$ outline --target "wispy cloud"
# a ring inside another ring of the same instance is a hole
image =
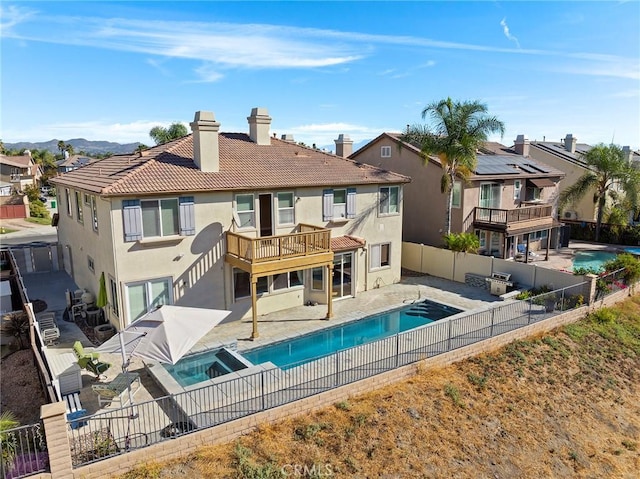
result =
[[[301,141],[309,145],[314,143],[317,145],[334,145],[334,141],[340,133],[345,134],[349,136],[353,141],[358,142],[364,140],[371,139],[379,135],[381,131],[391,131],[395,128],[381,128],[338,122],[332,123],[320,123],[294,126],[287,128],[281,133],[288,133],[293,134],[296,141]]]
[[[564,58],[565,72],[582,75],[603,75],[636,79],[640,64],[639,59],[582,52],[574,53],[534,49],[522,49],[517,38],[511,34],[505,17],[500,23],[507,39],[515,44],[516,48],[504,48],[485,45],[442,41],[421,37],[385,35],[262,24],[184,22],[138,19],[54,16],[39,16],[33,10],[15,6],[1,7],[2,27],[0,36],[19,40],[84,46],[121,51],[136,52],[159,57],[192,60],[200,62],[193,70],[198,81],[209,82],[220,80],[227,70],[241,68],[279,68],[314,69],[347,65],[376,53],[376,48],[382,45],[448,50],[459,50],[514,55],[522,55]],[[588,65],[571,66],[570,60],[589,61]],[[421,66],[434,66],[436,62],[430,61]]]
[[[521,48],[518,40],[515,36],[510,33],[510,31],[509,27],[506,22],[506,17],[500,21],[500,25],[502,26],[503,32],[506,38],[516,44],[517,48]]]

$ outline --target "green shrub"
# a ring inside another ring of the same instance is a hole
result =
[[[44,203],[36,199],[35,201],[31,201],[29,206],[30,212],[30,216],[37,218],[45,218],[45,219],[50,217],[49,211],[44,204]]]
[[[445,246],[446,248],[455,252],[462,252],[477,253],[480,246],[479,238],[474,233],[451,233],[444,236]]]
[[[629,285],[640,279],[640,262],[634,255],[627,253],[617,255],[615,259],[605,262],[604,267],[605,271],[612,272],[623,268],[626,270],[622,273],[625,283]]]
[[[597,310],[590,314],[590,318],[596,322],[602,324],[606,324],[613,323],[617,316],[613,309],[605,307]]]

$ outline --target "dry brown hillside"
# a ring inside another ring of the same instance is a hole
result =
[[[397,478],[425,477],[434,478],[637,478],[640,470],[640,297],[635,297],[614,310],[602,309],[598,314],[544,336],[516,342],[494,354],[473,358],[443,369],[422,371],[410,380],[330,407],[313,414],[273,425],[268,425],[229,444],[204,448],[178,462],[148,465],[126,475],[127,479],[148,477],[257,478],[300,477]]]

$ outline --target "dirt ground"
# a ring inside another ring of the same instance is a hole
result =
[[[496,353],[467,360],[443,369],[422,371],[410,380],[360,397],[356,397],[309,415],[272,425],[265,425],[229,444],[205,447],[179,461],[165,464],[150,463],[123,477],[129,478],[273,478],[298,477],[375,478],[622,478],[637,479],[640,466],[640,297],[635,297],[616,310],[614,317],[584,320],[544,336],[516,342]]]
[[[46,399],[42,389],[31,349],[26,349],[11,353],[0,360],[0,412],[11,411],[19,422],[23,425],[32,424],[38,422],[40,418],[40,406],[46,403]]]

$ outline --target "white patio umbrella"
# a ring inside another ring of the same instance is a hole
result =
[[[135,321],[116,335],[98,347],[95,351],[107,353],[121,353],[123,360],[123,370],[128,365],[130,357],[134,356],[163,363],[174,364],[182,358],[200,339],[229,315],[232,311],[167,305],[161,305]]]
[[[132,356],[163,363],[175,364],[206,334],[229,315],[232,311],[177,306],[171,305],[161,305],[135,321],[97,348],[95,351],[122,355],[122,371],[126,371]],[[128,387],[129,401],[132,405],[131,390]]]

